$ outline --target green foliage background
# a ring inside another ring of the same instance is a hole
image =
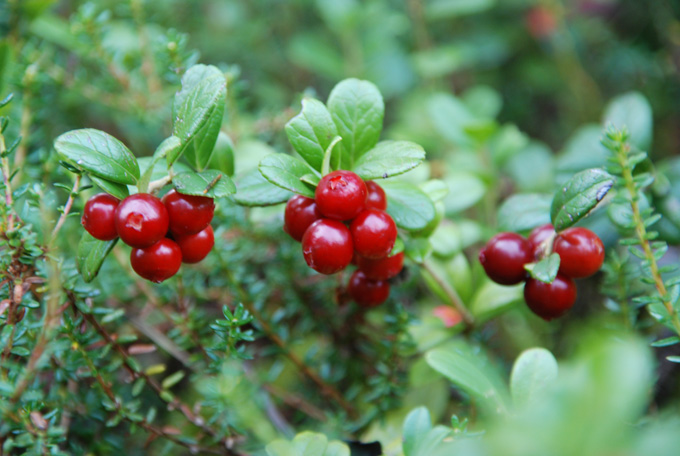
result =
[[[7,160],[12,172],[12,204],[1,207],[0,301],[18,298],[26,316],[16,325],[0,312],[0,454],[184,454],[188,451],[223,454],[313,455],[350,454],[343,442],[379,440],[386,455],[674,455],[678,447],[678,375],[676,338],[649,344],[675,334],[641,308],[653,288],[642,280],[644,265],[616,243],[630,235],[630,212],[624,194],[583,222],[606,242],[609,258],[603,274],[579,284],[579,301],[568,317],[548,325],[522,306],[521,288],[496,286],[485,278],[476,259],[479,245],[500,229],[524,232],[549,219],[552,194],[578,171],[607,165],[608,149],[600,144],[603,124],[627,125],[632,145],[651,154],[635,168],[654,179],[638,188],[641,208],[653,207],[663,216],[650,227],[672,246],[661,265],[676,264],[680,227],[679,99],[680,5],[667,0],[404,0],[200,0],[0,0],[0,99],[13,92],[14,100],[0,110],[11,121],[4,132],[7,148],[21,138]],[[97,279],[87,285],[76,271],[75,247],[81,234],[78,213],[95,188],[79,192],[57,238],[50,235],[73,186],[73,175],[60,166],[52,142],[65,131],[89,127],[106,131],[123,141],[138,157],[148,157],[172,131],[172,100],[185,70],[197,62],[215,65],[226,74],[228,91],[220,141],[210,166],[233,176],[238,186],[251,179],[260,159],[273,152],[291,152],[283,126],[298,112],[303,95],[325,100],[334,84],[348,76],[370,80],[379,87],[386,101],[384,139],[414,141],[426,149],[428,162],[399,179],[416,184],[439,178],[449,190],[436,205],[444,219],[427,241],[408,246],[411,258],[387,305],[365,314],[336,294],[337,281],[310,273],[296,245],[280,230],[282,207],[243,208],[229,198],[219,198],[215,221],[216,247],[206,261],[159,287],[143,282],[130,273],[125,246],[115,246]],[[462,333],[463,324],[447,328],[432,309],[451,304],[447,286],[454,288],[475,319],[474,327]],[[522,353],[535,346],[551,351]],[[366,454],[355,444],[351,454]]]

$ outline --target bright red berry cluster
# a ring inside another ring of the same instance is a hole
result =
[[[550,223],[533,229],[528,239],[514,233],[504,232],[494,236],[480,252],[479,259],[489,278],[502,285],[513,285],[525,281],[524,296],[528,307],[536,314],[546,320],[560,317],[572,307],[576,299],[576,287],[573,279],[589,277],[599,270],[604,260],[604,247],[602,241],[590,230],[583,228],[569,228],[557,234]],[[557,276],[553,282],[549,284],[529,277],[524,266],[544,257],[549,252],[556,252],[560,257],[560,264]]]
[[[397,227],[391,216],[386,213],[387,201],[383,189],[373,181],[364,182],[356,173],[340,170],[325,175],[317,186],[314,199],[299,195],[293,197],[287,202],[284,218],[284,231],[294,239],[302,243],[303,255],[309,267],[322,274],[332,274],[342,271],[354,260],[358,268],[352,275],[347,288],[350,295],[359,305],[366,307],[377,306],[386,300],[390,291],[389,279],[397,275],[403,267],[403,252],[389,257],[397,238]]]
[[[214,201],[207,197],[186,195],[179,193],[173,189],[166,194],[162,200],[148,193],[140,193],[129,196],[122,201],[105,193],[98,194],[89,199],[85,206],[81,221],[85,229],[96,239],[108,241],[118,237],[133,248],[130,257],[131,266],[138,275],[157,284],[176,274],[182,263],[196,263],[205,258],[214,245],[214,233],[210,225],[214,212]]]

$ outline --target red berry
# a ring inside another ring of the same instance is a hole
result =
[[[368,195],[366,201],[365,209],[375,209],[384,211],[387,207],[386,195],[384,191],[378,184],[373,181],[366,181],[365,183],[368,191]]]
[[[153,245],[167,234],[169,223],[168,212],[160,199],[150,194],[142,193],[129,196],[120,203],[115,213],[115,225],[120,238],[127,244],[136,248],[145,248]]]
[[[329,173],[320,180],[315,192],[315,199],[320,213],[326,217],[341,221],[353,219],[364,209],[368,193],[366,185],[358,175],[350,171],[340,170]]]
[[[387,213],[373,209],[363,210],[351,223],[350,226],[354,248],[358,255],[372,259],[384,258],[389,254],[393,247],[397,237],[397,228],[395,222]]]
[[[156,283],[159,283],[175,275],[181,266],[182,258],[182,254],[179,246],[173,241],[167,238],[163,238],[150,247],[142,248],[134,248],[131,253],[130,261],[133,269],[141,277]]]
[[[284,231],[290,235],[294,239],[300,243],[306,230],[313,222],[321,218],[321,215],[314,200],[310,198],[300,195],[295,195],[287,202],[284,217]]]
[[[599,270],[603,263],[605,254],[604,250],[604,246],[600,238],[591,231],[585,228],[576,227],[565,230],[558,235],[554,244],[554,252],[558,253],[561,260],[559,272],[567,277],[576,278],[582,278],[590,276],[594,274]]]
[[[524,288],[524,298],[529,308],[537,315],[547,321],[559,317],[568,311],[573,305],[576,299],[576,287],[573,280],[562,275],[558,274],[554,281],[550,284],[545,283],[535,279],[528,279]]]
[[[348,286],[348,291],[353,300],[362,307],[374,307],[380,305],[388,298],[390,290],[389,282],[382,280],[369,280],[362,271],[356,270],[351,277]]]
[[[526,273],[524,265],[533,261],[533,255],[528,241],[523,237],[515,233],[504,232],[498,234],[492,238],[480,252],[479,259],[489,278],[495,282],[504,285],[510,285],[517,284],[524,280]]]
[[[535,258],[539,258],[541,253],[542,247],[542,243],[555,234],[555,230],[552,224],[548,223],[535,228],[531,232],[528,239],[531,249],[534,254]]]
[[[184,235],[195,234],[201,231],[209,225],[213,217],[215,205],[213,199],[208,197],[188,195],[182,194],[173,189],[164,196],[162,200],[168,212],[169,218],[169,228],[172,233],[178,235]]]
[[[118,235],[114,221],[116,208],[119,206],[120,200],[106,193],[100,193],[90,198],[85,205],[81,219],[81,223],[87,232],[95,238],[99,240],[107,241],[115,239]]]
[[[175,236],[175,240],[181,250],[182,258],[182,262],[191,264],[199,262],[205,258],[211,250],[214,245],[214,233],[212,227],[210,225],[198,233],[183,236],[177,235]]]
[[[362,271],[366,276],[368,278],[372,280],[386,280],[395,276],[403,269],[404,253],[400,252],[398,254],[383,258],[377,259],[369,259],[361,256],[357,256],[357,263],[358,269]]]
[[[334,220],[326,219],[320,219],[315,222],[308,228],[303,237],[302,242],[303,254],[308,266],[322,274],[332,274],[340,271],[350,264],[353,256],[353,247],[351,235],[349,229],[342,223]]]

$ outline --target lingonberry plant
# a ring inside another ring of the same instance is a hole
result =
[[[680,338],[678,254],[680,190],[675,94],[672,8],[664,2],[563,2],[425,1],[408,2],[187,0],[31,0],[0,3],[0,455],[183,454],[349,456],[675,455],[680,445],[676,411]]]

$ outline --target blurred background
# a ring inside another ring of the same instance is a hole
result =
[[[184,71],[195,63],[216,64],[228,78],[227,109],[222,129],[231,139],[232,162],[210,163],[238,179],[268,153],[292,151],[282,128],[299,110],[303,95],[325,100],[332,87],[346,76],[367,79],[378,85],[386,100],[384,139],[406,139],[424,145],[429,162],[402,177],[418,184],[435,177],[446,182],[450,192],[440,203],[444,221],[431,236],[432,270],[451,283],[482,322],[461,352],[467,367],[487,351],[494,360],[494,379],[508,376],[514,359],[528,347],[544,346],[560,358],[577,354],[565,369],[558,393],[518,422],[513,414],[505,424],[488,421],[494,455],[676,454],[678,421],[658,421],[620,454],[616,443],[644,413],[674,406],[679,393],[677,365],[663,361],[666,355],[678,355],[676,346],[650,352],[646,343],[668,335],[637,307],[625,311],[614,302],[612,290],[634,260],[623,258],[616,268],[579,284],[579,302],[559,324],[545,324],[523,307],[521,287],[501,287],[487,281],[476,259],[478,246],[500,229],[524,232],[547,220],[553,191],[576,172],[605,164],[608,152],[599,144],[604,123],[627,124],[633,145],[649,152],[657,167],[657,180],[641,203],[655,205],[664,218],[653,226],[668,243],[680,244],[680,1],[667,0],[0,0],[0,98],[14,92],[14,101],[0,112],[12,119],[5,136],[22,139],[14,155],[17,211],[41,240],[46,208],[53,212],[65,200],[72,176],[60,167],[51,144],[64,131],[87,127],[102,129],[123,141],[138,157],[149,156],[171,132],[172,99]],[[308,272],[295,244],[281,232],[281,207],[247,210],[224,198],[216,212],[216,247],[206,262],[183,273],[181,282],[152,287],[133,281],[125,265],[127,251],[117,249],[93,284],[84,284],[76,274],[73,248],[82,233],[76,216],[69,218],[58,241],[63,259],[63,283],[107,312],[122,308],[129,320],[114,321],[116,329],[146,336],[150,326],[195,355],[197,346],[179,328],[183,324],[230,357],[207,375],[203,364],[181,384],[185,400],[202,404],[213,423],[246,434],[253,449],[291,430],[275,426],[265,415],[272,400],[263,390],[282,392],[274,400],[294,428],[313,428],[335,435],[391,442],[392,454],[400,454],[402,419],[416,406],[427,405],[435,422],[448,422],[453,413],[470,418],[475,430],[477,398],[467,390],[455,390],[423,361],[426,350],[457,338],[458,329],[432,312],[446,300],[432,278],[412,264],[386,304],[356,325],[350,310],[338,316],[335,283]],[[307,363],[350,394],[363,413],[361,422],[351,422],[337,409],[322,423],[289,406],[292,396],[323,404],[323,396],[307,386],[270,342],[216,345],[212,325],[224,304],[233,307],[238,300],[223,272],[231,269],[257,308]],[[88,407],[85,417],[75,417],[70,436],[74,448],[117,454],[135,447],[129,454],[184,454],[180,448],[158,445],[157,453],[142,453],[140,432],[129,443],[127,428],[108,429],[88,416],[107,417],[98,396],[79,391],[54,399],[55,410],[72,401]],[[613,252],[627,220],[621,206],[611,205],[586,220]],[[627,327],[639,317],[638,330],[648,339],[618,346],[604,329]],[[181,425],[154,395],[143,395],[143,408],[158,407],[165,423]],[[143,357],[144,366],[167,363],[170,371],[182,368],[164,352]],[[115,353],[105,352],[97,360],[116,379]],[[623,301],[649,290],[637,279],[623,292]],[[548,436],[536,446],[516,425],[544,428],[531,434]],[[667,438],[663,453],[652,450],[657,435]],[[29,311],[27,321],[39,328],[40,316]],[[175,309],[178,294],[186,298],[188,308]],[[54,367],[59,382],[73,374]],[[666,261],[677,264],[677,250],[672,247]],[[585,349],[582,334],[598,334]],[[531,195],[516,205],[510,195]],[[652,388],[655,394],[651,407],[645,409]],[[244,367],[250,354],[259,360]],[[609,418],[626,420],[609,427]],[[521,435],[510,449],[511,435]],[[86,195],[74,205],[80,211]]]

